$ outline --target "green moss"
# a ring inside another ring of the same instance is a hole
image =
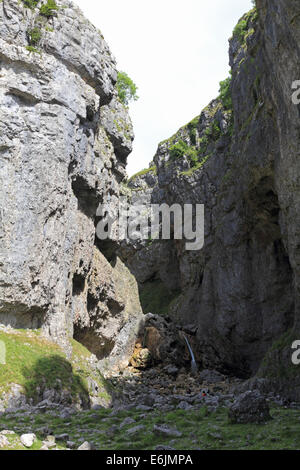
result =
[[[29,52],[36,53],[40,54],[41,53],[38,49],[33,46],[29,45],[30,46],[26,46],[26,48]]]

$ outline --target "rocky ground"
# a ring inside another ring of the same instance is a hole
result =
[[[57,404],[31,406],[27,405],[1,413],[0,420],[0,449],[61,450],[67,449],[92,450],[151,449],[155,450],[226,449],[300,449],[299,421],[300,417],[300,405],[285,402],[282,398],[271,395],[265,397],[256,391],[240,392],[245,384],[239,379],[226,377],[215,371],[204,370],[192,376],[189,372],[171,365],[160,365],[144,371],[129,367],[122,373],[117,373],[106,378],[113,391],[113,401],[111,409],[96,405],[90,410],[82,410]]]
[[[4,327],[0,328],[0,340],[6,344],[6,363],[0,367],[0,449],[59,450],[68,449],[72,450],[171,449],[179,450],[200,449],[300,449],[300,434],[299,429],[300,405],[264,388],[264,379],[255,378],[248,381],[205,368],[198,362],[198,370],[192,372],[189,354],[184,341],[180,338],[183,332],[176,329],[173,323],[158,315],[148,314],[145,318],[145,325],[127,368],[119,370],[100,371],[96,357],[80,344],[72,340],[72,357],[66,357],[62,349],[45,338],[39,330],[27,331]],[[192,344],[194,337],[185,332]]]

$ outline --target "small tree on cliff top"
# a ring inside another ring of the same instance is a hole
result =
[[[131,100],[135,101],[138,99],[137,92],[137,87],[130,77],[124,72],[118,72],[117,87],[118,95],[121,102],[127,106]]]

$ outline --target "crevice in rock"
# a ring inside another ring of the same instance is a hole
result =
[[[85,286],[86,280],[84,276],[80,274],[75,273],[73,277],[73,287],[72,294],[73,296],[77,296],[83,293]]]
[[[42,308],[38,306],[34,306],[30,307],[26,305],[19,303],[11,303],[7,304],[1,305],[0,314],[0,324],[11,327],[17,329],[40,329],[44,324],[47,311],[47,308]]]
[[[89,186],[87,182],[84,178],[80,176],[76,176],[72,181],[72,188],[75,195],[78,201],[78,209],[90,218],[95,219],[96,213],[100,200],[100,198],[93,187]]]

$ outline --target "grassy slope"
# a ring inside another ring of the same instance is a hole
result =
[[[88,365],[88,360],[91,355],[88,350],[72,339],[73,354],[69,362],[66,358],[65,354],[59,346],[49,341],[41,336],[39,331],[11,330],[13,331],[8,333],[0,331],[0,341],[4,342],[6,349],[6,365],[0,365],[0,399],[2,394],[8,391],[12,383],[17,384],[22,386],[28,398],[37,399],[37,393],[38,387],[45,389],[57,389],[58,386],[63,390],[69,391],[71,396],[75,401],[78,396],[88,399],[88,391],[87,378],[90,377],[98,383],[100,391],[98,396],[109,399],[106,383],[98,372],[92,372]]]
[[[71,441],[75,442],[79,446],[83,439],[93,443],[98,450],[127,450],[153,449],[159,444],[169,445],[178,450],[205,449],[238,449],[243,450],[266,449],[300,449],[300,429],[299,424],[300,410],[293,410],[273,408],[271,412],[274,419],[266,424],[256,425],[232,425],[228,423],[226,410],[222,409],[211,415],[205,407],[196,412],[191,412],[180,410],[167,413],[163,415],[159,412],[150,412],[145,419],[144,414],[133,410],[129,412],[120,412],[114,416],[110,416],[112,410],[106,410],[82,412],[64,420],[49,414],[23,417],[21,413],[18,418],[10,414],[0,417],[0,429],[7,429],[14,430],[17,435],[7,436],[11,442],[9,449],[18,449],[23,448],[18,437],[24,432],[35,432],[38,438],[32,449],[38,449],[41,445],[42,438],[37,430],[47,424],[54,435],[68,433]],[[153,424],[166,424],[177,429],[182,432],[182,437],[175,439],[171,438],[157,437],[153,432]],[[126,435],[126,430],[141,424],[145,425],[145,429],[132,436]],[[120,429],[118,425],[128,416],[133,417],[137,422]],[[58,442],[60,448],[66,448],[66,441]],[[116,425],[116,431],[111,433],[112,425]]]

